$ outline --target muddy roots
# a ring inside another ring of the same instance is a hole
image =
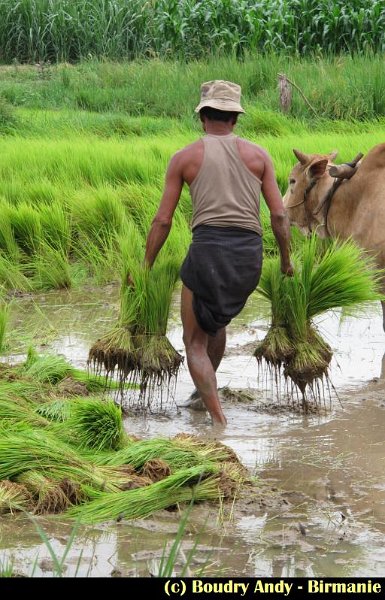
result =
[[[321,337],[317,332],[311,330],[307,340],[296,344],[296,349],[295,353],[289,360],[285,366],[284,373],[285,378],[289,377],[298,387],[303,395],[308,386],[312,386],[315,380],[320,379],[327,378],[329,365],[332,357],[332,351],[330,347]]]
[[[328,370],[332,355],[332,351],[330,347],[322,338],[313,326],[308,325],[305,339],[299,339],[294,336],[289,337],[288,329],[281,327],[272,326],[263,341],[259,343],[254,354],[259,364],[264,360],[274,370],[276,382],[278,379],[278,375],[283,373],[284,377],[291,380],[304,395],[307,387],[312,388],[315,381],[324,379],[328,380]]]
[[[183,357],[174,348],[166,336],[158,335],[133,334],[128,328],[118,328],[97,341],[89,351],[89,362],[98,373],[104,369],[108,376],[113,376],[116,372],[122,387],[127,382],[139,387],[141,403],[144,397],[151,397],[157,387],[168,386],[171,379],[177,376]]]
[[[149,478],[153,482],[160,481],[171,474],[171,469],[167,462],[161,459],[152,459],[147,461],[143,467],[142,471],[143,475]]]
[[[280,368],[280,366],[290,359],[295,350],[293,345],[289,338],[289,336],[286,328],[282,326],[277,326],[273,325],[270,328],[266,336],[257,346],[254,352],[254,355],[260,363],[263,359],[271,366]]]

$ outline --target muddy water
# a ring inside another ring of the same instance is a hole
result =
[[[229,328],[228,351],[218,374],[219,387],[248,390],[246,397],[222,392],[228,427],[219,439],[233,448],[260,482],[259,492],[223,508],[194,507],[182,545],[185,558],[197,541],[190,568],[192,575],[202,571],[207,575],[292,576],[382,575],[385,571],[385,372],[383,365],[385,339],[379,306],[372,307],[358,318],[341,318],[341,314],[329,314],[318,322],[319,328],[335,352],[331,368],[331,378],[336,391],[322,403],[319,412],[305,415],[289,404],[284,384],[277,386],[267,374],[259,375],[250,350],[254,341],[263,337],[267,328],[266,311],[256,296]],[[85,367],[89,345],[114,322],[117,311],[117,289],[113,287],[95,291],[54,294],[16,300],[13,311],[12,360],[19,358],[28,344],[60,352],[78,366]],[[164,511],[148,519],[129,523],[109,523],[90,528],[80,527],[65,563],[65,574],[130,576],[156,574],[165,543],[171,543],[177,530],[180,515]],[[176,388],[175,401],[165,405],[161,413],[142,415],[133,413],[126,421],[127,431],[146,437],[188,432],[210,438],[213,434],[205,413],[180,407],[193,389],[187,371],[183,369]],[[0,561],[12,561],[22,573],[52,576],[52,560],[33,523],[22,518],[8,517],[1,520]],[[58,557],[63,554],[72,526],[64,521],[39,517],[37,521],[47,534]],[[176,348],[183,351],[177,298],[170,320],[170,337]]]

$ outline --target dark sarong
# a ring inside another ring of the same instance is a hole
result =
[[[182,266],[180,274],[183,282],[193,293],[193,309],[199,325],[208,334],[214,336],[219,329],[225,327],[243,308],[249,295],[254,291],[258,284],[262,266],[262,237],[253,231],[236,227],[221,227],[201,225],[194,229],[192,243]]]

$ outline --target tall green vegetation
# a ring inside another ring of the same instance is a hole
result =
[[[327,0],[262,0],[257,3],[252,0],[154,0],[150,2],[143,0],[76,0],[26,0],[16,3],[12,0],[2,0],[0,7],[0,47],[2,51],[2,60],[10,62],[15,59],[21,62],[52,61],[73,61],[90,57],[121,59],[150,56],[174,57],[185,60],[191,60],[211,54],[235,54],[241,58],[246,50],[265,52],[281,52],[287,54],[336,53],[342,52],[363,53],[370,51],[382,52],[385,46],[384,37],[385,11],[382,0],[353,0],[349,3],[337,0],[331,3]],[[44,64],[40,67],[41,77],[45,77]]]

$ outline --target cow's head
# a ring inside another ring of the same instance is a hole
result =
[[[326,235],[325,227],[323,227],[324,217],[321,207],[323,201],[333,181],[328,172],[328,168],[337,155],[337,152],[333,152],[327,155],[311,154],[308,155],[294,149],[293,151],[296,157],[299,161],[292,170],[289,177],[289,185],[283,199],[291,224],[297,225],[303,233],[307,234],[314,230],[321,236]]]

